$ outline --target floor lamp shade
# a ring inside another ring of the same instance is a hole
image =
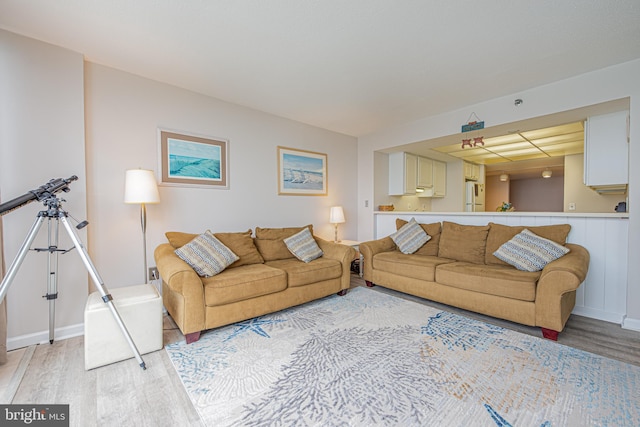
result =
[[[132,204],[141,203],[159,203],[160,201],[159,193],[155,176],[153,171],[141,169],[134,169],[132,170],[127,170],[125,178],[125,191],[124,202]]]
[[[148,283],[147,255],[146,250],[146,204],[151,203],[160,203],[160,198],[156,179],[153,171],[141,169],[126,170],[125,181],[125,189],[124,202],[130,204],[141,204],[140,217],[143,240],[143,249],[144,273],[145,283]]]

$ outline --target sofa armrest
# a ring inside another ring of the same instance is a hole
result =
[[[358,246],[363,257],[364,265],[363,277],[366,281],[371,279],[373,270],[373,264],[372,262],[373,256],[379,253],[392,251],[396,249],[396,245],[391,238],[387,236],[381,239],[371,241],[363,242]]]
[[[561,331],[575,303],[575,297],[568,299],[562,297],[566,294],[575,291],[585,279],[589,268],[590,255],[586,248],[576,244],[566,244],[571,251],[562,257],[548,264],[543,270],[537,285],[536,294],[536,324],[557,331]],[[559,310],[558,305],[566,305]],[[559,318],[558,313],[563,313]]]
[[[323,253],[323,257],[339,261],[342,266],[341,290],[350,288],[350,277],[351,271],[350,269],[351,263],[356,257],[356,253],[355,249],[349,246],[328,241],[315,236],[314,237]]]
[[[165,305],[183,333],[189,333],[205,329],[205,313],[204,290],[202,281],[200,277],[190,266],[176,255],[173,246],[167,243],[158,246],[154,252],[154,256],[159,273],[163,281],[170,290],[182,296],[180,307],[170,307],[165,298]]]

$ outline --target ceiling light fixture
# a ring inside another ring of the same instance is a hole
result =
[[[552,171],[550,170],[544,170],[542,173],[542,177],[545,178],[550,178],[552,175]]]
[[[500,178],[499,176],[500,181],[504,182],[508,181],[509,177],[509,175],[505,173],[504,173],[500,175]]]

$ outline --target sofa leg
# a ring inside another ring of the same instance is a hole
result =
[[[347,293],[347,289],[343,289],[341,290],[336,294],[340,296],[345,296]]]
[[[555,341],[559,340],[558,339],[558,335],[559,333],[560,332],[545,328],[541,328],[542,332],[544,338]]]
[[[370,281],[364,281],[366,282],[366,286],[369,287],[373,287],[376,285]]]
[[[197,331],[199,332],[190,333],[185,335],[187,345],[188,344],[190,344],[199,340],[201,333],[201,331]]]

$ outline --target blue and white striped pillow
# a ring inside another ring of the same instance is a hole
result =
[[[284,242],[291,253],[303,262],[307,263],[322,256],[323,252],[317,244],[310,231],[309,228],[304,228],[303,230],[289,237],[284,239]]]
[[[391,238],[398,247],[401,252],[405,254],[411,254],[415,252],[431,239],[431,238],[416,221],[414,217],[411,220],[394,233],[390,235]]]
[[[539,236],[527,229],[524,229],[510,240],[502,245],[492,255],[513,266],[519,270],[533,272],[542,270],[547,264],[567,254],[570,250],[566,247]]]
[[[174,251],[176,255],[189,264],[196,272],[199,276],[206,277],[214,276],[239,259],[239,257],[221,242],[208,230],[206,232],[198,236],[185,245]]]

